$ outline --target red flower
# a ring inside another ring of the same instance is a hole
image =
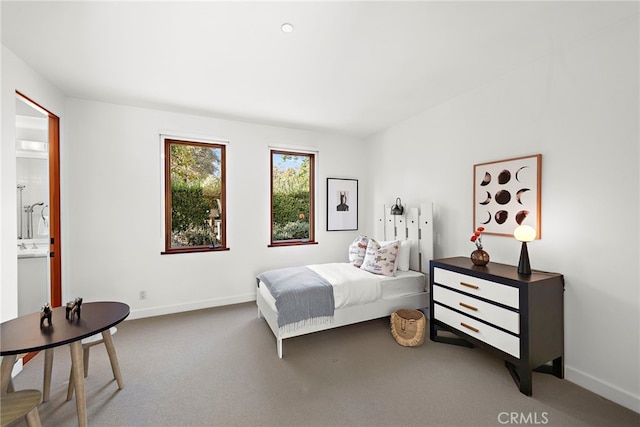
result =
[[[470,239],[470,241],[475,243],[477,248],[479,249],[483,249],[481,238],[481,234],[486,229],[480,225],[479,227],[477,227]]]

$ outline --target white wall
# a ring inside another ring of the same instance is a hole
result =
[[[15,146],[16,130],[16,89],[62,119],[60,121],[61,132],[64,132],[64,98],[59,91],[9,50],[2,46],[1,61],[1,116],[2,124],[0,150],[0,199],[2,203],[0,215],[0,319],[4,321],[13,318],[17,315],[17,239],[16,154]],[[61,156],[64,156],[64,141],[61,141]]]
[[[638,329],[640,325],[639,262],[639,152],[638,21],[624,22],[555,52],[518,70],[506,71],[504,77],[403,122],[369,139],[371,161],[387,165],[371,171],[367,180],[372,203],[389,202],[399,196],[408,202],[431,199],[435,205],[436,257],[468,255],[475,247],[469,240],[472,233],[473,164],[538,153],[543,154],[542,187],[542,239],[528,244],[532,268],[563,273],[565,277],[565,348],[566,378],[634,410],[640,411],[640,358]],[[520,244],[513,239],[486,235],[482,241],[493,262],[517,264]]]
[[[65,299],[81,296],[86,300],[120,300],[131,305],[132,318],[246,301],[255,299],[255,275],[263,270],[282,266],[347,260],[347,246],[358,232],[326,232],[326,177],[363,179],[366,165],[361,155],[362,141],[339,136],[201,117],[73,99],[68,99],[67,108],[69,157],[63,166],[69,178],[66,186],[68,215],[63,219],[64,241]],[[159,133],[164,130],[228,140],[227,158],[227,243],[230,251],[161,255],[163,244],[160,142]],[[317,245],[269,248],[269,145],[318,149],[318,192]],[[138,300],[140,290],[146,290],[147,300]],[[368,203],[361,197],[361,207]]]
[[[16,88],[61,117],[63,272],[63,300],[82,295],[86,300],[115,299],[131,304],[132,318],[254,299],[254,275],[264,268],[341,259],[355,232],[325,232],[325,177],[359,178],[361,231],[368,233],[376,218],[365,213],[400,196],[407,205],[431,199],[435,205],[436,257],[464,255],[472,251],[472,164],[537,153],[543,154],[542,239],[528,245],[533,268],[564,273],[566,281],[565,304],[566,378],[640,412],[639,291],[639,238],[638,23],[627,22],[565,47],[523,68],[506,72],[502,79],[458,97],[361,142],[350,138],[70,99],[65,101],[58,91],[7,50],[2,47],[2,143],[0,147],[0,268],[2,321],[15,316],[17,310],[15,224],[15,92]],[[228,174],[228,252],[161,256],[160,175],[158,131],[164,129],[229,139]],[[268,217],[268,144],[316,147],[320,150],[318,246],[267,249]],[[483,241],[494,262],[516,264],[520,245],[510,238],[486,236]],[[137,291],[146,289],[148,298],[140,302]]]

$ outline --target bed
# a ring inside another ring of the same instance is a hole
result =
[[[401,253],[395,266],[393,275],[377,274],[355,266],[353,262],[342,262],[322,264],[313,264],[296,268],[304,270],[291,270],[291,276],[296,277],[297,272],[309,273],[330,285],[330,291],[333,296],[333,314],[330,318],[318,317],[317,320],[299,322],[294,325],[282,325],[282,319],[286,309],[295,308],[282,305],[281,299],[278,311],[275,298],[270,290],[272,277],[264,274],[285,272],[285,268],[262,273],[257,278],[257,291],[256,298],[259,317],[264,318],[272,331],[276,339],[278,357],[283,358],[283,340],[289,338],[388,316],[398,309],[425,309],[429,306],[428,277],[429,262],[433,257],[433,236],[432,203],[424,203],[417,207],[406,208],[404,215],[389,215],[389,207],[385,206],[380,210],[374,233],[379,239],[372,239],[383,246],[398,240]]]

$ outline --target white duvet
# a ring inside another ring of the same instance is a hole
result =
[[[381,286],[382,281],[381,277],[355,267],[349,263],[328,263],[326,264],[310,265],[306,266],[323,277],[334,287],[334,294],[335,308],[338,309],[347,306],[372,302],[380,299],[382,291]]]

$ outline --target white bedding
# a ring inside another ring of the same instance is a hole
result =
[[[334,292],[335,308],[338,309],[372,302],[381,299],[387,299],[424,292],[426,285],[425,275],[419,272],[411,271],[396,271],[395,277],[377,275],[360,269],[349,263],[327,263],[329,264],[308,265],[308,267],[323,277],[333,285]],[[258,290],[273,311],[277,312],[275,300],[266,287],[260,282]]]

